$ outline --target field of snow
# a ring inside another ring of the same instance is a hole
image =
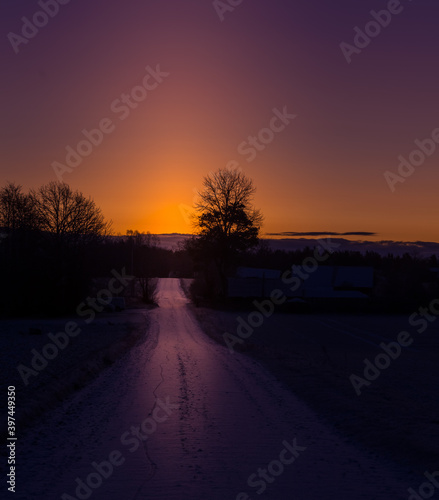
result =
[[[146,310],[136,309],[130,311],[100,314],[89,324],[76,316],[54,319],[36,319],[0,320],[0,347],[2,354],[2,362],[0,366],[0,376],[4,387],[15,386],[17,391],[19,411],[18,416],[21,428],[25,428],[50,408],[54,408],[70,394],[81,389],[124,354],[134,343],[146,333],[148,325],[148,318]],[[78,335],[73,336],[66,335],[66,328]],[[3,422],[5,409],[2,404],[2,414]],[[53,341],[55,336],[60,347]]]
[[[405,499],[409,487],[417,485],[418,478],[409,469],[359,447],[357,442],[339,432],[289,390],[257,361],[239,353],[233,355],[224,347],[208,338],[200,328],[176,279],[164,279],[159,282],[159,307],[148,312],[149,324],[147,335],[142,336],[135,346],[82,389],[65,398],[61,405],[48,412],[25,433],[19,430],[16,499],[36,499],[169,500],[252,500],[256,498],[276,500],[293,498],[299,500]],[[124,322],[133,313],[136,323],[142,323],[143,312],[127,310]],[[17,405],[23,404],[22,389],[17,389]]]
[[[439,461],[439,402],[437,395],[439,376],[439,321],[431,314],[431,321],[418,322],[416,327],[411,326],[408,316],[398,315],[301,314],[274,313],[271,317],[265,318],[261,326],[255,327],[243,344],[235,344],[237,350],[253,357],[263,364],[330,425],[358,445],[411,468],[421,478],[425,470],[437,470]],[[224,332],[237,336],[239,325],[248,324],[250,311],[224,311],[190,306],[205,331],[220,344],[225,345]],[[373,363],[384,352],[381,345],[395,342],[401,332],[407,332],[412,340],[410,346],[401,349],[401,354],[379,373],[375,380],[370,381],[365,378],[366,359]],[[358,396],[350,378],[353,374],[363,378],[370,384],[360,387]],[[420,325],[426,328],[419,334]],[[244,332],[251,331],[242,327]]]

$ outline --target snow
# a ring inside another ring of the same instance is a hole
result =
[[[98,482],[99,478],[92,463],[117,462],[108,478],[101,479],[102,485],[83,494],[81,498],[109,500],[159,499],[174,500],[234,500],[265,499],[282,500],[337,499],[341,500],[382,499],[407,499],[407,487],[415,484],[396,465],[360,451],[345,441],[256,361],[238,353],[233,354],[204,335],[187,306],[187,302],[177,279],[161,279],[159,283],[159,308],[150,311],[148,335],[123,357],[80,392],[70,397],[60,408],[51,412],[18,440],[17,499],[49,499],[76,498],[76,478]],[[258,478],[258,488],[247,484],[248,478],[263,468],[278,472],[281,458],[286,443],[301,451],[291,464],[283,465],[284,471],[277,476],[268,476],[272,482],[264,481],[267,489],[259,495],[257,491],[263,482]],[[142,427],[155,430],[135,450],[132,427]],[[131,446],[126,445],[127,436],[131,436]]]

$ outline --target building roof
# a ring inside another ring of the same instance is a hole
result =
[[[281,275],[281,270],[266,269],[260,268],[242,267],[238,267],[236,274],[236,277],[243,278],[256,278],[275,279],[279,279]]]
[[[347,266],[337,266],[334,284],[334,287],[339,288],[341,287],[346,288],[369,288],[373,287],[373,267]]]
[[[347,266],[321,266],[313,271],[309,271],[298,265],[296,274],[300,278],[300,274],[308,276],[303,281],[303,285],[306,290],[315,289],[351,288],[373,288],[373,267]]]
[[[235,278],[229,278],[229,296],[240,297],[256,297],[269,296],[272,290],[281,290],[288,297],[345,299],[350,298],[364,298],[368,297],[361,291],[372,288],[374,273],[372,267],[349,266],[326,266],[322,265],[313,270],[302,266],[293,266],[292,273],[299,278],[299,283],[294,284],[294,280],[285,282],[281,278],[281,271],[266,269],[242,267],[238,268]]]

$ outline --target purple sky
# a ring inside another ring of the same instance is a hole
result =
[[[33,18],[46,2],[3,0],[0,8],[3,118],[2,137],[2,182],[15,181],[27,189],[58,179],[52,165],[64,165],[62,180],[92,196],[118,231],[191,232],[186,215],[204,175],[235,161],[254,181],[258,189],[255,202],[265,215],[264,233],[305,232],[371,232],[370,239],[439,241],[437,196],[439,147],[431,140],[424,144],[431,154],[422,156],[413,152],[420,147],[414,141],[430,139],[439,124],[438,102],[439,74],[436,58],[439,40],[437,25],[439,5],[433,1],[352,2],[243,0],[240,5],[219,13],[220,5],[210,1],[180,0],[141,1],[73,0],[64,5],[24,44],[11,34],[22,36],[23,17],[44,24],[44,15]],[[354,44],[355,28],[374,30],[372,11],[393,10],[393,14],[380,14],[384,25],[366,47],[354,51],[349,64],[339,47],[342,42]],[[76,150],[85,137],[82,131],[96,129],[106,118],[110,128],[75,168],[67,163],[67,146]],[[167,75],[142,100],[141,87],[148,67],[155,68]],[[131,101],[124,120],[121,101],[125,93]],[[401,156],[412,162],[398,171]],[[296,116],[281,122],[276,113]]]

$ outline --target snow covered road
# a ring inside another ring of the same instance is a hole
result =
[[[414,486],[403,472],[375,456],[367,455],[346,443],[254,360],[240,354],[232,354],[206,337],[192,316],[177,279],[160,279],[159,284],[159,307],[150,312],[151,326],[145,338],[117,363],[18,441],[17,488],[16,498],[24,499],[169,500],[266,500],[318,500],[408,499],[407,487]]]

